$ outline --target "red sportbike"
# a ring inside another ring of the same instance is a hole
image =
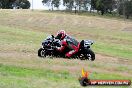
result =
[[[42,47],[38,50],[38,56],[41,57],[45,57],[49,56],[56,57],[60,57],[65,58],[65,52],[66,54],[69,50],[67,47],[63,52],[59,52],[56,48],[56,47],[60,47],[61,45],[59,40],[55,39],[53,35],[50,35],[52,36],[48,36],[42,43]],[[95,59],[95,53],[91,50],[91,46],[94,42],[91,40],[82,40],[80,43],[79,49],[77,53],[70,58],[75,58],[83,60],[89,60],[94,61]]]

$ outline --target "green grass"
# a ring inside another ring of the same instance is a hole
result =
[[[111,56],[111,55],[116,57],[123,58],[127,58],[131,59],[132,55],[132,49],[131,51],[130,47],[125,46],[118,44],[112,44],[106,43],[96,42],[96,43],[93,48],[96,52],[97,52]]]
[[[8,66],[0,64],[2,65],[0,67],[1,75],[6,76],[11,76],[9,75],[13,76],[26,78],[27,77],[38,77],[47,79],[48,77],[48,79],[57,81],[58,80],[64,80],[67,79],[65,80],[70,80],[74,77],[70,77],[68,76],[70,75],[69,72],[65,71],[59,72],[55,72],[51,70],[45,69],[37,69],[25,68],[13,66]],[[69,77],[69,79],[67,78]]]
[[[60,72],[56,72],[46,69],[48,70],[44,69],[33,69],[18,67],[13,66],[9,66],[1,65],[0,68],[0,76],[1,78],[0,85],[1,83],[0,88],[18,88],[16,87],[23,88],[36,88],[41,87],[39,88],[46,87],[51,87],[49,86],[53,87],[57,85],[58,86],[57,84],[62,84],[62,87],[64,83],[65,85],[69,82],[72,82],[73,78],[72,76],[69,76],[69,73],[65,71]],[[75,82],[71,83],[72,84]]]
[[[39,43],[41,39],[45,38],[47,35],[45,34],[40,33],[42,32],[36,32],[25,30],[20,29],[16,28],[12,28],[0,26],[0,39],[1,41],[0,42],[3,43],[9,43],[24,44],[32,44],[30,43],[34,44],[38,44]]]
[[[36,88],[49,87],[47,88],[53,87],[57,88],[57,87],[61,88],[62,87],[74,88],[78,88],[81,87],[79,84],[78,80],[79,76],[80,75],[73,75],[66,71],[65,70],[63,71],[56,72],[51,70],[45,69],[35,69],[19,67],[14,66],[10,65],[11,66],[0,64],[0,88],[18,88],[16,87],[23,88]],[[128,77],[124,78],[123,76],[112,74],[100,74],[95,72],[90,74],[90,79],[129,79]],[[124,87],[119,87],[122,88],[126,88]],[[59,87],[60,85],[61,87]]]
[[[0,26],[0,51],[7,51],[5,50],[12,51],[19,51],[17,52],[24,50],[31,52],[31,51],[33,52],[40,47],[41,43],[42,40],[46,38],[48,34],[44,33],[31,31],[19,29],[17,28],[12,28]],[[6,46],[8,47],[5,47]]]

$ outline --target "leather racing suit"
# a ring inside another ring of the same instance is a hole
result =
[[[67,35],[66,35],[64,39],[62,40],[61,41],[61,47],[57,48],[57,51],[58,49],[61,53],[62,51],[63,53],[64,49],[69,48],[71,50],[64,55],[69,58],[78,52],[80,44],[78,41],[71,37]]]

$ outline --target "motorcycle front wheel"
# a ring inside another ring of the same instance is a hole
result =
[[[38,51],[38,56],[41,57],[46,57],[46,51],[42,48],[41,47]]]

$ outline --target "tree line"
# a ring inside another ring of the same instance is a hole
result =
[[[128,19],[131,15],[132,17],[132,0],[46,0],[42,0],[43,5],[46,5],[53,8],[51,9],[54,10],[54,8],[60,9],[59,8],[60,4],[62,3],[64,7],[65,5],[66,9],[66,10],[71,11],[75,10],[75,14],[77,12],[88,11],[93,12],[97,11],[97,13],[100,13],[102,15],[107,14],[111,14],[116,13],[120,15],[122,15]],[[61,2],[63,1],[63,3]]]
[[[66,8],[65,10],[69,11],[73,11],[74,9],[75,13],[79,12],[88,11],[91,13],[92,12],[96,12],[102,15],[107,14],[111,14],[115,13],[119,15],[123,16],[128,19],[131,15],[132,18],[132,0],[42,0],[42,4],[52,8],[53,11],[55,7],[56,8],[59,9],[59,7],[62,3]],[[14,9],[12,8],[21,9],[29,9],[30,7],[30,2],[27,0],[0,0],[0,8],[3,9]]]
[[[30,7],[30,2],[27,0],[0,0],[0,8],[3,9],[14,9],[12,8],[21,9],[29,9]]]

